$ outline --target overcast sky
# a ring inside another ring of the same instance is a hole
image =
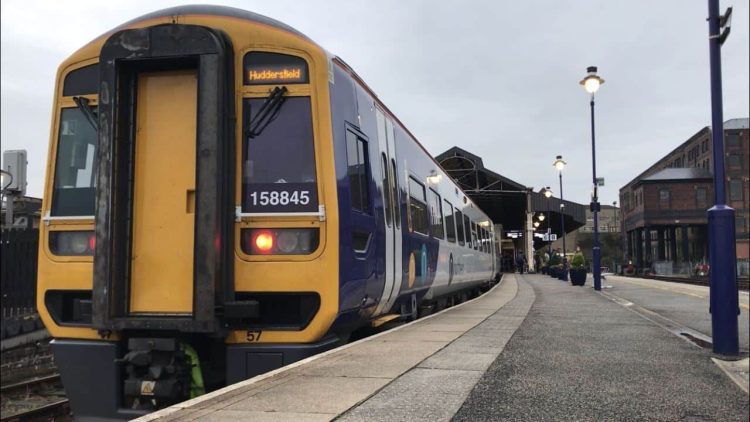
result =
[[[709,54],[706,0],[659,0],[597,1],[586,0],[488,1],[367,1],[203,0],[256,12],[289,24],[350,64],[434,156],[455,145],[483,157],[486,167],[535,190],[550,184],[558,197],[557,174],[551,164],[559,153],[569,163],[564,172],[564,198],[586,204],[590,201],[592,169],[588,94],[578,85],[588,65],[596,65],[605,82],[596,97],[597,173],[607,181],[600,191],[601,203],[610,204],[617,199],[619,188],[710,122]],[[185,3],[178,0],[68,0],[64,1],[4,0],[1,5],[2,150],[25,148],[28,152],[28,195],[41,197],[47,154],[54,76],[59,64],[82,45],[123,22],[152,11]],[[748,0],[722,1],[721,10],[734,5],[731,35],[722,49],[724,119],[749,116]]]

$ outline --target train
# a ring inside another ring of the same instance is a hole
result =
[[[52,338],[53,354],[77,420],[127,420],[277,368],[343,344],[355,331],[397,320],[410,320],[463,300],[500,279],[493,221],[466,195],[350,66],[290,26],[256,13],[222,6],[180,6],[157,11],[126,22],[86,44],[60,65],[56,79],[40,233],[37,293],[38,311]]]

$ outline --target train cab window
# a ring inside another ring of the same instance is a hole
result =
[[[72,71],[66,75],[63,87],[63,96],[89,95],[98,94],[99,86],[99,68],[98,64],[93,64]]]
[[[463,246],[465,243],[465,237],[463,221],[463,216],[462,212],[455,208],[455,217],[457,233],[457,237],[459,245]]]
[[[430,188],[427,193],[429,202],[431,218],[431,232],[434,237],[440,239],[444,238],[443,218],[440,195],[432,189]]]
[[[466,240],[466,246],[470,248],[474,247],[473,246],[472,241],[473,241],[475,236],[472,236],[471,224],[470,219],[468,216],[464,215],[464,229]]]
[[[97,132],[81,110],[77,108],[64,108],[61,112],[58,140],[53,193],[51,208],[51,216],[93,216],[95,204],[96,163],[95,159],[98,140]]]
[[[453,207],[448,201],[444,201],[444,217],[445,221],[446,237],[449,242],[456,243],[456,231],[454,215],[453,211]]]
[[[264,113],[265,98],[243,99],[243,126],[242,209],[246,212],[305,212],[318,211],[317,186],[310,97],[287,97],[274,112],[275,116],[259,133],[253,132],[252,136],[248,135],[251,123],[260,113]]]
[[[350,131],[347,131],[346,138],[347,145],[348,177],[350,188],[350,193],[351,207],[356,210],[366,212],[370,212],[370,200],[369,196],[367,164],[369,161],[367,158],[367,142],[363,139]]]
[[[427,208],[425,196],[425,189],[423,185],[412,177],[409,177],[409,188],[410,230],[416,232],[427,235],[429,224]]]

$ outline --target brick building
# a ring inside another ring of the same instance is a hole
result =
[[[625,258],[642,270],[667,275],[678,274],[689,275],[695,272],[696,265],[709,262],[707,210],[714,204],[711,128],[705,127],[620,189],[622,242]],[[736,210],[736,246],[738,274],[745,277],[750,273],[749,264],[750,252],[748,231],[750,214],[748,210],[750,201],[748,170],[750,159],[750,139],[749,118],[728,120],[724,125],[724,134],[727,204]]]

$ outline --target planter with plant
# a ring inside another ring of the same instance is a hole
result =
[[[549,275],[554,278],[557,278],[559,273],[560,263],[560,259],[559,255],[553,253],[548,262],[548,275]]]
[[[573,285],[583,286],[585,284],[587,272],[586,269],[586,261],[584,256],[578,251],[573,257],[571,261],[570,278],[572,286]]]

